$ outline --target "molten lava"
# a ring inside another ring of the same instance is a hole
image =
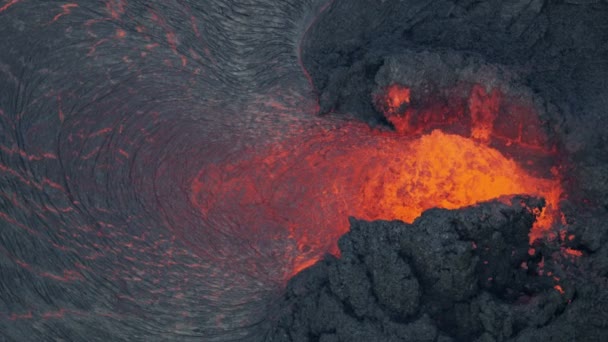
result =
[[[478,85],[471,86],[468,98],[455,97],[441,105],[431,102],[425,107],[412,105],[410,88],[394,84],[386,89],[385,96],[376,98],[395,128],[394,132],[375,130],[361,123],[344,123],[339,128],[288,132],[282,142],[243,153],[240,161],[205,166],[191,184],[192,204],[199,208],[204,222],[217,229],[207,230],[204,246],[219,245],[228,238],[235,240],[242,249],[228,252],[222,251],[225,260],[239,260],[244,270],[253,269],[282,281],[317,261],[327,252],[338,254],[337,239],[349,229],[348,216],[369,220],[400,220],[411,223],[424,211],[434,207],[456,209],[507,195],[526,194],[545,198],[546,204],[530,235],[531,241],[543,236],[560,217],[558,205],[562,192],[559,176],[554,165],[546,163],[546,156],[554,152],[546,147],[540,121],[530,105],[507,98],[497,90],[488,90]],[[195,249],[200,234],[185,232]]]
[[[553,215],[561,193],[559,183],[553,180],[542,179],[531,176],[512,160],[504,157],[499,151],[472,140],[456,135],[446,134],[436,130],[409,143],[405,151],[399,146],[385,146],[386,156],[376,167],[370,165],[369,177],[364,187],[360,211],[355,215],[369,220],[378,219],[398,219],[410,223],[425,210],[435,207],[450,209],[455,209],[507,195],[516,194],[534,194],[545,198],[548,204],[547,208],[539,219],[532,238],[538,238],[542,230],[550,227]],[[390,159],[389,155],[398,156]]]
[[[559,181],[531,176],[514,161],[504,156],[498,151],[472,139],[435,130],[428,134],[414,138],[394,133],[382,133],[357,124],[350,124],[343,129],[319,132],[315,135],[289,141],[265,150],[252,151],[251,157],[234,164],[217,165],[203,170],[192,184],[192,201],[199,207],[205,220],[215,225],[221,223],[257,251],[265,248],[275,258],[285,262],[282,271],[283,277],[289,277],[320,259],[327,252],[338,254],[337,239],[348,230],[348,216],[369,220],[381,219],[411,222],[425,210],[435,207],[454,209],[506,195],[527,194],[543,196],[548,204],[530,239],[538,238],[549,227],[554,219],[561,190]],[[269,247],[269,241],[276,244],[276,248]]]

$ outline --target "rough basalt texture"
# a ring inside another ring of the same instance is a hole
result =
[[[608,291],[602,284],[606,282],[595,272],[582,273],[582,268],[577,268],[549,246],[537,245],[535,253],[529,253],[527,234],[535,218],[530,209],[542,204],[536,200],[523,197],[514,199],[511,206],[497,201],[455,211],[429,210],[411,225],[396,221],[365,222],[351,219],[351,231],[340,239],[341,258],[329,257],[294,277],[287,286],[282,312],[277,319],[277,328],[267,337],[268,341],[566,341],[572,340],[599,341],[608,338],[608,317],[604,306]],[[562,293],[556,289],[556,285],[561,286]]]

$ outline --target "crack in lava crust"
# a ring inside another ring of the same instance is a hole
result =
[[[373,130],[362,124],[350,123],[338,129],[321,131],[285,141],[267,148],[243,153],[244,158],[239,161],[205,167],[192,182],[191,202],[201,210],[205,224],[215,229],[206,229],[204,236],[195,232],[176,232],[187,236],[192,247],[200,251],[199,246],[214,246],[233,266],[241,264],[243,273],[265,274],[274,281],[283,282],[296,273],[318,261],[325,253],[338,254],[337,239],[348,230],[348,215],[367,220],[396,219],[411,223],[425,210],[435,207],[456,209],[506,195],[527,194],[544,197],[547,205],[530,236],[531,240],[541,237],[544,231],[549,229],[558,215],[558,203],[562,191],[557,175],[552,179],[539,178],[531,175],[513,160],[504,156],[497,150],[475,140],[435,130],[429,134],[413,137],[397,133]],[[225,250],[218,246],[240,246],[242,248]]]

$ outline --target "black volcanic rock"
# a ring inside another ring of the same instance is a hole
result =
[[[439,1],[381,1],[351,0],[336,3],[318,24],[311,28],[303,45],[303,61],[312,78],[319,96],[321,113],[334,112],[343,115],[353,116],[367,122],[383,123],[382,114],[373,110],[371,92],[376,84],[376,72],[387,63],[386,56],[401,55],[404,51],[449,50],[483,56],[485,64],[506,66],[517,71],[529,86],[562,111],[578,113],[562,122],[572,131],[567,133],[573,149],[581,146],[574,141],[580,139],[596,141],[602,139],[595,132],[587,132],[592,136],[582,137],[579,132],[599,124],[605,127],[608,123],[604,112],[607,96],[608,50],[607,1],[545,1],[541,0]],[[455,70],[430,70],[421,65],[418,69],[421,73],[434,73],[448,81]]]
[[[339,240],[341,258],[329,257],[292,278],[283,299],[285,308],[277,319],[275,331],[267,337],[267,341],[557,341],[567,341],[574,336],[586,341],[608,338],[607,316],[603,303],[608,291],[599,287],[595,289],[599,302],[591,306],[587,299],[577,300],[575,293],[578,280],[562,279],[559,284],[564,293],[560,293],[546,274],[561,274],[565,267],[547,257],[539,259],[537,254],[550,251],[550,247],[536,244],[539,253],[528,253],[528,233],[535,219],[531,209],[543,207],[542,201],[524,197],[515,197],[510,205],[495,201],[455,211],[433,209],[426,212],[411,225],[397,221],[380,221],[368,222],[351,219],[351,230]],[[585,329],[572,328],[585,322]],[[583,307],[593,308],[588,312],[580,312]],[[578,287],[591,291],[580,282]]]

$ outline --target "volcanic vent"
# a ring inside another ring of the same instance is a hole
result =
[[[283,154],[289,166],[290,156],[307,162],[295,169],[282,169],[282,175],[309,169],[298,176],[280,178],[282,182],[293,181],[314,194],[319,207],[312,211],[297,212],[301,205],[287,215],[306,227],[293,227],[300,257],[296,257],[295,272],[319,259],[321,251],[329,251],[340,258],[329,257],[298,276],[290,283],[285,300],[286,310],[270,340],[297,340],[301,338],[337,340],[447,340],[504,339],[516,336],[532,324],[545,324],[549,316],[561,312],[572,296],[563,270],[551,262],[546,271],[543,253],[547,241],[557,246],[565,241],[566,223],[559,207],[563,195],[559,143],[547,137],[541,117],[545,116],[531,92],[498,67],[494,67],[473,56],[462,56],[455,52],[406,52],[388,57],[376,75],[377,89],[369,96],[390,129],[370,128],[348,122],[342,128],[344,134],[327,131],[320,143],[310,138],[297,148],[305,155]],[[345,225],[332,212],[351,215],[364,220],[400,220],[413,225],[383,221],[376,225],[354,220],[350,221],[351,231],[339,241],[340,252],[334,249],[335,236],[345,233]],[[523,315],[499,328],[484,322],[474,310],[488,311],[495,315]],[[281,197],[281,202],[296,203],[311,195],[285,191],[294,197]],[[553,309],[532,321],[528,312],[536,312],[549,301]],[[323,220],[336,230],[314,229],[324,222],[314,222],[317,213],[324,213]],[[562,257],[579,257],[583,252],[570,248],[562,250]],[[462,212],[429,211],[417,219],[425,210],[433,208],[456,209],[466,207]],[[515,195],[526,194],[544,198],[540,201]],[[261,187],[241,185],[241,189]],[[498,202],[479,204],[497,198]],[[287,189],[300,188],[290,184]]]
[[[608,196],[608,151],[606,147],[608,72],[608,7],[605,1],[296,0],[196,1],[81,0],[70,3],[0,0],[0,301],[0,340],[17,341],[540,341],[603,341],[608,339]]]
[[[433,24],[405,24],[402,32],[371,25],[370,32],[354,39],[348,30],[371,19],[365,16],[337,29],[330,21],[321,24],[308,42],[311,53],[304,55],[319,96],[322,114],[361,119],[377,127],[389,127],[395,135],[413,137],[413,148],[406,153],[417,167],[411,167],[407,158],[395,157],[401,167],[385,160],[375,174],[392,175],[377,182],[375,195],[368,197],[367,206],[384,210],[374,223],[362,214],[351,220],[350,231],[339,240],[340,258],[328,257],[291,280],[276,327],[269,339],[279,341],[317,340],[322,341],[533,341],[603,340],[607,338],[606,281],[600,249],[606,235],[606,225],[591,217],[606,217],[604,196],[594,191],[584,191],[588,184],[606,184],[602,181],[573,180],[585,167],[581,155],[606,155],[604,141],[594,147],[578,145],[566,122],[573,121],[566,106],[534,74],[534,66],[505,67],[490,62],[476,52],[497,51],[483,39],[476,45],[461,39],[441,40],[451,34],[444,32],[435,41]],[[454,211],[432,209],[417,217],[422,210],[412,210],[420,193],[431,207],[455,209],[504,195],[518,193],[542,197],[544,201],[526,196],[509,196]],[[517,36],[502,56],[486,55],[491,60],[510,63],[525,54],[512,47],[527,44]],[[461,27],[450,25],[480,18],[474,14],[459,14],[459,20],[439,19],[434,24],[463,34]],[[333,28],[337,36],[325,40],[318,35]],[[457,53],[453,48],[469,46],[471,53]],[[503,7],[501,21],[512,13]],[[381,149],[398,156],[386,143]],[[606,119],[598,119],[597,123],[606,128]],[[411,43],[428,43],[426,49]],[[407,176],[394,175],[409,169]],[[530,7],[520,11],[541,11]]]
[[[256,232],[255,240],[278,240],[286,237],[295,243],[285,251],[295,262],[285,275],[290,276],[320,259],[327,251],[337,255],[337,239],[348,230],[347,216],[368,220],[387,219],[411,222],[425,210],[435,208],[457,209],[506,195],[527,194],[544,198],[548,202],[530,234],[530,242],[534,241],[560,222],[559,204],[562,194],[558,148],[556,142],[547,138],[533,100],[521,94],[508,94],[515,86],[499,79],[497,74],[479,74],[453,75],[453,84],[436,85],[443,93],[426,94],[417,79],[399,78],[398,71],[381,69],[378,75],[387,74],[393,77],[387,86],[380,84],[379,89],[369,100],[374,100],[394,129],[370,128],[366,125],[351,121],[342,122],[337,128],[316,130],[300,133],[269,148],[248,151],[243,161],[203,169],[192,184],[193,202],[206,220],[218,222],[228,212],[235,224]],[[420,61],[403,60],[386,64],[429,70],[470,70],[473,65],[421,65]],[[422,60],[440,61],[439,55],[415,55]],[[421,78],[427,82],[440,81],[423,74]],[[478,82],[492,82],[489,89]],[[194,249],[198,242],[192,241]]]

